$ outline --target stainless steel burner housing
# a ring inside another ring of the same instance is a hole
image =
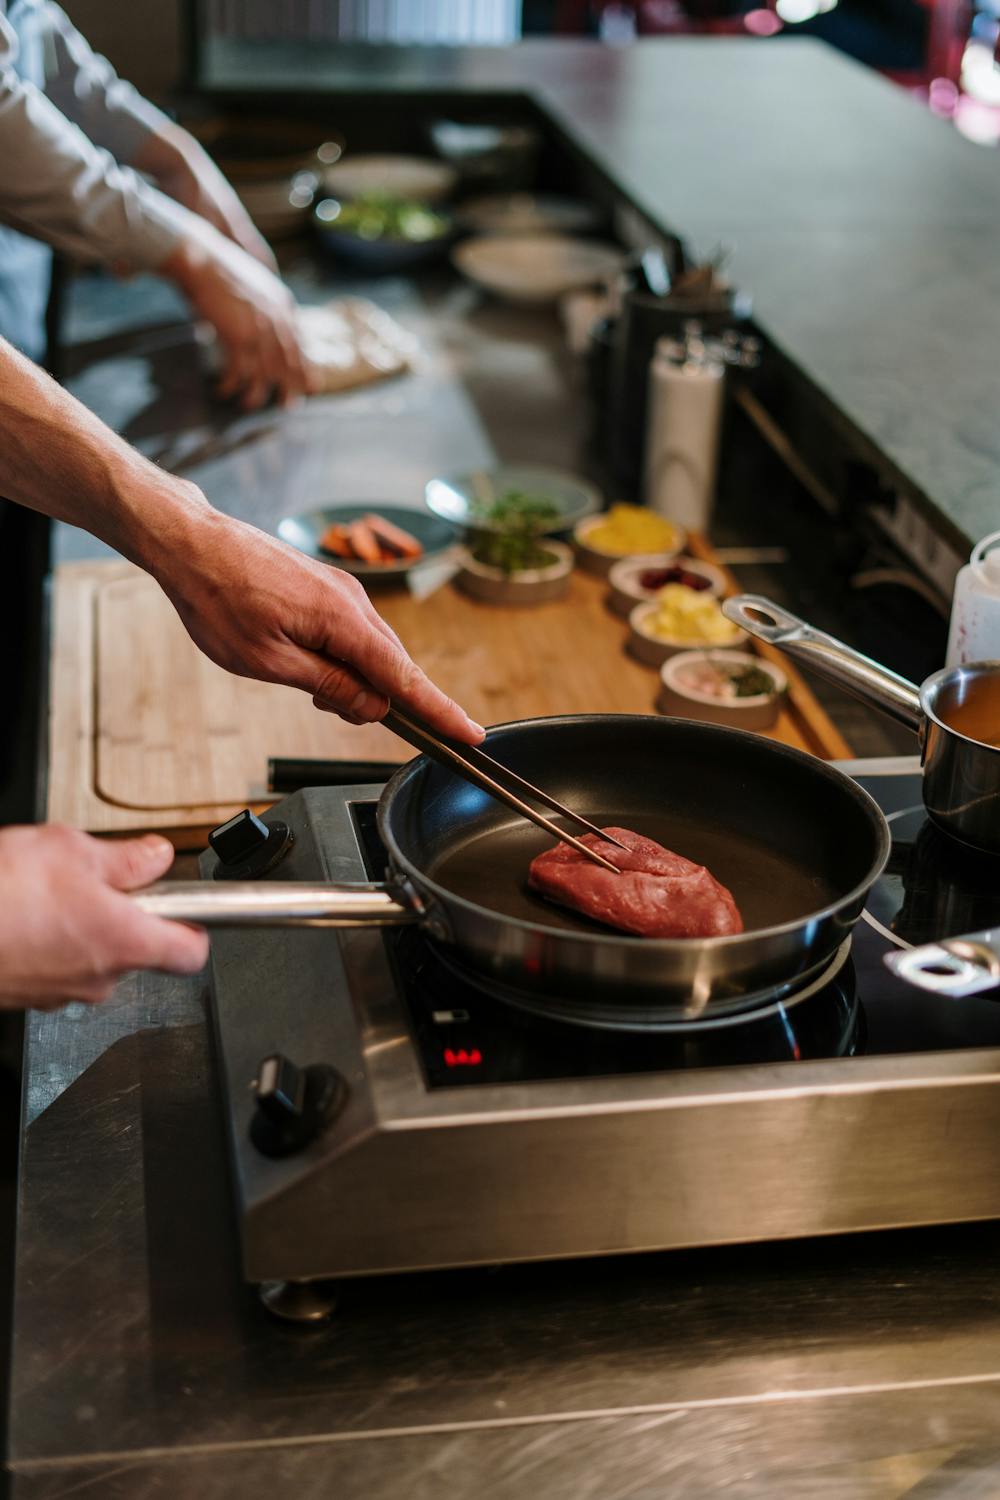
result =
[[[250,1281],[301,1280],[457,1265],[603,1254],[1000,1215],[1000,1049],[889,1055],[452,1089],[428,1090],[381,939],[376,933],[293,932],[221,933],[213,940],[214,1011],[229,1121],[245,1275]],[[261,1058],[278,1050],[301,1063],[333,1062],[350,1085],[347,1105],[332,1126],[300,1154],[277,1160],[259,1155],[249,1137],[254,1098],[248,1087]],[[348,804],[378,796],[378,787],[299,792],[281,805],[280,814],[296,831],[295,845],[283,869],[289,878],[363,879],[363,865]]]

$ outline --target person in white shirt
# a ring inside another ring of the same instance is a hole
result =
[[[122,274],[152,270],[172,280],[184,294],[197,315],[214,325],[225,357],[219,393],[239,396],[247,407],[259,407],[273,394],[286,403],[309,390],[312,377],[298,344],[292,296],[277,276],[274,258],[227,182],[195,140],[116,75],[106,60],[97,56],[53,0],[0,0],[0,334],[33,359],[42,357],[52,247],[79,261],[98,262]]]

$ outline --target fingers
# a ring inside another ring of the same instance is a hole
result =
[[[305,360],[293,324],[283,323],[277,326],[277,335],[284,364],[285,378],[279,385],[279,398],[284,406],[290,405],[304,392],[311,391],[315,381]]]
[[[228,399],[235,396],[243,390],[251,380],[253,370],[257,357],[255,348],[249,342],[237,345],[230,342],[223,342],[224,368],[216,386],[217,393],[221,399]]]
[[[209,951],[209,937],[206,931],[179,923],[149,916],[131,906],[123,920],[126,930],[123,934],[123,973],[135,969],[151,969],[181,976],[197,975],[207,962]]]
[[[477,744],[485,737],[485,731],[463,709],[434,684],[407,654],[392,631],[380,619],[376,625],[366,620],[367,628],[352,656],[352,663],[369,685],[389,699],[409,708],[432,727],[462,742]]]
[[[465,742],[477,743],[485,737],[485,730],[457,704],[437,687],[410,658],[397,634],[375,608],[367,594],[362,590],[358,602],[370,628],[383,638],[385,646],[375,643],[375,654],[389,650],[384,672],[375,664],[370,683],[381,687],[388,697],[407,703],[426,721],[446,733]],[[365,665],[359,656],[359,664]]]
[[[330,590],[329,605],[322,601],[315,606],[320,632],[308,650],[291,643],[297,662],[287,661],[283,670],[275,663],[278,679],[312,691],[317,707],[333,710],[356,724],[383,718],[391,701],[398,701],[440,732],[466,743],[477,744],[485,737],[485,730],[430,680],[408,655],[390,626],[379,616],[359,585],[342,575],[334,586],[324,581]],[[355,587],[357,595],[345,610],[344,591]]]
[[[383,718],[392,700],[410,708],[416,715],[441,732],[463,742],[478,744],[486,733],[463,709],[433,684],[406,653],[391,630],[377,616],[375,622],[363,617],[355,621],[356,629],[348,634],[343,618],[327,646],[329,655],[294,647],[284,663],[273,662],[272,669],[278,680],[309,690],[318,708],[336,712],[350,722],[360,724]],[[351,639],[350,663],[332,653],[343,650],[341,639]]]
[[[338,713],[349,722],[359,724],[380,720],[389,709],[389,698],[378,692],[345,662],[330,663],[323,658],[316,658],[320,676],[313,694],[313,700],[317,708]]]
[[[208,935],[204,931],[146,915],[130,902],[115,899],[112,917],[117,938],[114,967],[110,974],[98,977],[97,984],[107,990],[121,975],[131,970],[151,968],[181,975],[195,974],[206,964],[208,953]],[[99,874],[115,892],[127,892],[144,887],[164,875],[173,863],[174,849],[166,838],[153,834],[137,839],[98,843],[100,865]]]
[[[303,359],[297,340],[292,329],[279,322],[262,330],[258,338],[227,349],[227,360],[223,375],[217,387],[218,395],[225,400],[238,395],[244,410],[258,410],[274,395],[283,406],[290,406],[314,385]]]
[[[100,873],[108,884],[115,889],[125,891],[137,889],[158,879],[172,866],[175,851],[168,840],[158,835],[150,834],[141,838],[97,843]]]

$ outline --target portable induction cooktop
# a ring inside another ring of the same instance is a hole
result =
[[[321,1283],[340,1276],[786,1237],[1000,1215],[1000,1005],[988,995],[950,1001],[907,987],[884,967],[886,951],[988,925],[1000,916],[1000,863],[949,844],[924,818],[918,764],[910,759],[846,765],[884,808],[893,832],[893,854],[849,943],[799,990],[741,1013],[680,1022],[576,1006],[566,996],[550,1005],[474,976],[417,930],[271,930],[216,933],[212,949],[213,1009],[227,1108],[245,1276],[267,1286],[267,1304],[289,1316],[317,1317],[331,1306]],[[382,878],[385,860],[374,822],[380,786],[303,790],[276,806],[265,821],[288,827],[287,853],[267,879],[361,881]],[[213,876],[219,861],[207,854],[202,873]]]

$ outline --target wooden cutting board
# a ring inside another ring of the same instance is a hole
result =
[[[209,662],[192,644],[165,596],[148,576],[125,562],[66,564],[57,571],[54,610],[48,816],[98,833],[125,834],[147,829],[162,830],[182,848],[201,847],[206,831],[243,806],[268,806],[267,763],[270,757],[397,762],[410,758],[412,750],[379,725],[356,727],[315,709],[304,692],[234,677]],[[475,602],[448,586],[421,603],[402,590],[379,594],[377,605],[427,672],[484,724],[566,712],[653,712],[659,676],[624,653],[625,623],[606,611],[604,581],[577,572],[567,600],[528,609],[501,609]],[[772,737],[827,757],[848,757],[851,751],[797,674],[782,660],[791,681],[789,700]]]

